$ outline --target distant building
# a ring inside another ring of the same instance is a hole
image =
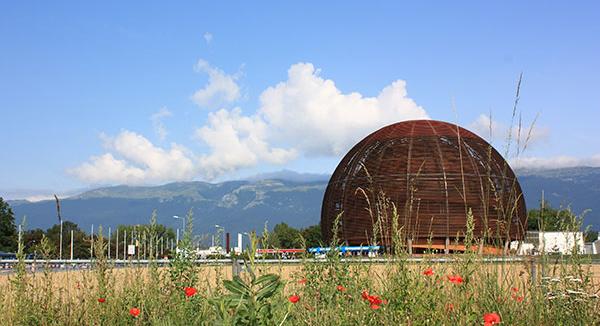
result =
[[[529,231],[527,233],[525,241],[522,247],[527,244],[532,244],[534,248],[532,254],[541,253],[549,253],[572,254],[576,249],[578,253],[582,254],[586,253],[585,248],[583,232],[549,232]]]
[[[597,241],[592,242],[592,250],[591,254],[598,255],[596,254],[600,254],[600,239],[596,240]]]
[[[585,244],[586,250],[586,254],[589,254],[596,255],[600,254],[600,232],[599,232],[596,240]]]

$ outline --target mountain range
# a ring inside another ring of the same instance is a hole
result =
[[[195,231],[202,234],[214,233],[216,223],[232,233],[254,230],[261,231],[266,225],[270,228],[283,221],[296,228],[319,224],[321,205],[329,175],[301,174],[291,171],[282,171],[243,180],[218,183],[194,182],[179,182],[156,186],[116,186],[93,189],[61,200],[62,219],[74,221],[85,230],[90,230],[91,226],[115,227],[119,224],[147,224],[153,211],[157,210],[158,222],[176,228],[181,228],[181,220],[173,219],[174,215],[183,216],[193,208]],[[549,170],[516,170],[529,209],[539,207],[542,191],[546,200],[555,208],[570,206],[577,215],[587,209],[592,209],[585,217],[585,225],[592,225],[594,229],[600,229],[600,168],[580,167]],[[51,200],[32,202],[25,200],[10,200],[10,204],[19,222],[26,215],[26,228],[47,228],[57,222],[55,202]]]

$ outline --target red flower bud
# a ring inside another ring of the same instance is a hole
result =
[[[136,307],[134,307],[129,310],[130,315],[134,317],[135,318],[137,318],[138,317],[140,313],[140,309]]]
[[[485,326],[489,326],[493,325],[498,324],[501,322],[500,316],[496,313],[495,312],[493,313],[488,313],[484,314],[483,318],[484,320],[484,324]]]
[[[462,284],[463,282],[463,278],[459,275],[450,275],[446,277],[448,278],[448,279],[451,283],[458,284]]]
[[[185,287],[184,289],[185,295],[186,297],[190,297],[195,295],[197,292],[197,290],[195,288],[191,287]]]

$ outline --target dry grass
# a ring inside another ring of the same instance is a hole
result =
[[[66,271],[52,272],[53,286],[58,290],[62,290],[74,295],[81,290],[84,290],[83,285],[94,286],[93,270],[77,270],[75,271]],[[230,265],[221,265],[217,266],[203,266],[198,268],[199,281],[211,287],[217,286],[219,280],[232,279],[232,269]],[[258,266],[258,274],[274,273],[281,276],[283,280],[292,282],[302,277],[302,264],[263,264]],[[148,268],[144,267],[125,268],[113,269],[111,274],[115,288],[120,288],[130,283],[132,278],[139,278],[148,279]],[[505,275],[518,279],[523,283],[529,283],[530,268],[522,264],[505,264]],[[366,263],[364,268],[356,269],[363,273],[367,273],[375,279],[383,279],[389,266],[382,263]],[[592,277],[593,284],[600,285],[600,265],[596,264],[582,266],[585,272],[589,272]],[[32,278],[32,282],[37,285],[43,281],[42,272],[27,274]],[[8,284],[11,275],[0,275],[0,288]],[[445,270],[444,264],[438,264],[435,270]],[[424,265],[409,265],[410,269],[420,268]],[[489,270],[495,269],[497,267],[489,263]],[[166,272],[167,268],[160,268],[160,272]],[[552,266],[548,266],[549,272],[553,271]],[[556,272],[560,273],[558,267]]]

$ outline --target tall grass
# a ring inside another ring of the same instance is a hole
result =
[[[2,325],[212,325],[218,324],[273,325],[285,324],[296,325],[465,325],[482,324],[484,313],[497,313],[506,325],[596,325],[600,323],[599,285],[591,276],[587,258],[577,253],[557,260],[546,256],[544,273],[532,284],[529,265],[518,263],[484,263],[477,251],[480,240],[473,235],[473,214],[468,214],[467,232],[462,239],[465,248],[474,248],[452,256],[454,260],[448,263],[440,262],[435,254],[425,254],[422,262],[412,262],[399,234],[392,237],[396,243],[394,252],[385,255],[383,262],[361,262],[343,257],[333,249],[322,262],[306,256],[299,265],[285,267],[283,262],[269,266],[253,255],[260,242],[255,235],[249,250],[243,256],[249,258],[246,270],[232,280],[229,266],[199,267],[193,264],[194,257],[182,250],[168,267],[159,267],[154,261],[145,267],[130,266],[125,269],[114,269],[113,261],[106,259],[107,243],[100,230],[94,242],[96,258],[90,271],[51,272],[42,260],[42,269],[34,273],[26,270],[21,249],[19,253],[20,262],[10,281],[0,283],[0,308],[3,312]],[[52,256],[45,238],[41,245],[43,258]],[[142,311],[136,318],[128,312],[135,307]],[[576,230],[581,219],[575,219],[569,227]],[[186,287],[197,291],[193,296],[186,296]],[[331,244],[334,249],[340,241],[334,238]],[[290,296],[297,296],[297,303],[290,302]],[[190,235],[192,215],[188,215]],[[388,217],[398,219],[397,212]]]

